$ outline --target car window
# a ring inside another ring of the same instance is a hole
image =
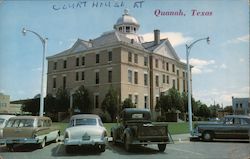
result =
[[[5,120],[1,118],[0,119],[0,127],[4,122]]]
[[[12,126],[13,127],[18,127],[20,122],[20,120],[15,120]]]
[[[96,119],[88,118],[85,118],[81,119],[76,119],[76,123],[75,124],[76,126],[81,125],[96,125],[97,124]]]
[[[15,120],[9,120],[6,126],[7,127],[12,127],[13,124]]]
[[[240,125],[241,122],[239,118],[234,118],[234,124],[236,125]]]
[[[44,121],[40,119],[39,121],[38,119],[38,123],[37,127],[42,127],[43,125],[43,123]]]
[[[100,126],[104,126],[101,120],[102,119],[98,119],[98,122]]]
[[[241,119],[241,125],[248,125],[249,124],[245,119]]]
[[[225,124],[228,125],[232,125],[233,123],[233,118],[225,118]]]
[[[34,123],[34,120],[32,119],[26,119],[24,125],[24,127],[33,127]]]

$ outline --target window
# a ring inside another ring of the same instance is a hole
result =
[[[112,81],[112,70],[109,70],[108,73],[108,82],[111,83]]]
[[[112,61],[112,51],[109,51],[108,54],[108,61]]]
[[[128,97],[132,102],[132,94],[129,94]]]
[[[185,92],[186,91],[185,80],[183,80],[183,92]]]
[[[130,27],[128,26],[126,26],[126,31],[127,33],[130,32]]]
[[[148,108],[148,96],[144,96],[144,107],[145,109]]]
[[[64,60],[63,63],[63,68],[67,68],[67,60]]]
[[[148,74],[144,74],[144,85],[147,86],[148,84]]]
[[[135,97],[135,102],[134,102],[136,106],[138,103],[138,95],[133,96]]]
[[[180,90],[179,79],[177,79],[177,89]]]
[[[169,63],[167,61],[166,66],[166,70],[169,71]]]
[[[134,72],[134,83],[137,84],[138,84],[138,72]]]
[[[134,63],[138,63],[138,54],[134,54]]]
[[[155,67],[158,68],[158,59],[155,59]]]
[[[164,73],[162,76],[162,80],[164,81],[161,82],[165,83],[166,81],[165,77],[166,78],[165,74]]]
[[[171,87],[176,88],[175,79],[173,79],[173,86]]]
[[[240,107],[242,110],[242,103],[240,103]]]
[[[79,58],[77,56],[76,61],[76,66],[79,66]]]
[[[183,78],[185,78],[185,72],[183,70]]]
[[[144,57],[144,66],[148,66],[148,57]]]
[[[177,70],[177,76],[179,76],[179,70]]]
[[[95,72],[95,80],[96,78],[95,83],[98,84],[99,84],[99,72]]]
[[[76,72],[76,74],[75,78],[76,76],[75,80],[78,81],[79,79],[79,72]]]
[[[54,76],[53,81],[53,88],[56,88],[56,78]]]
[[[63,89],[67,88],[66,87],[66,76],[63,76]]]
[[[95,108],[99,108],[99,95],[95,95],[95,101],[94,99],[95,104]]]
[[[85,65],[85,57],[83,55],[82,60],[82,65]]]
[[[162,61],[162,69],[165,69],[165,63],[166,62]]]
[[[167,74],[167,84],[169,84],[169,76]]]
[[[86,72],[82,71],[82,80],[85,80],[85,73]]]
[[[132,62],[132,53],[130,52],[128,52],[128,61],[131,62]]]
[[[132,71],[130,70],[128,70],[128,82],[131,83],[132,83]]]
[[[172,72],[175,72],[175,66],[176,65],[172,64]]]
[[[99,60],[100,57],[100,54],[96,54],[96,63],[99,63],[100,58]]]
[[[159,101],[159,97],[157,95],[156,99],[156,103],[160,102]]]
[[[54,62],[54,66],[53,69],[56,70],[57,68],[57,62]]]
[[[159,76],[157,74],[155,77],[155,84],[157,88],[159,85]]]
[[[122,31],[122,27],[119,27],[119,31]]]

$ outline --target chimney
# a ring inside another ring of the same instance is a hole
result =
[[[155,31],[154,29],[154,41],[155,45],[158,45],[160,42],[160,30],[156,29]]]

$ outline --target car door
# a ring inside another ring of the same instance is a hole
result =
[[[239,118],[239,125],[237,126],[237,130],[238,138],[243,139],[247,139],[249,138],[248,134],[250,130],[250,125],[247,121],[247,120],[243,118]]]
[[[230,118],[225,118],[225,120],[223,124],[221,125],[220,130],[220,134],[218,138],[225,138],[225,139],[229,138],[233,138],[235,136],[234,127],[235,127],[234,124],[234,120],[231,116]]]

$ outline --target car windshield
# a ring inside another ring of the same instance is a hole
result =
[[[84,118],[82,119],[76,119],[75,124],[75,126],[84,125],[96,125],[97,124],[96,119],[88,118]]]
[[[0,128],[2,126],[5,120],[1,118],[0,119]]]

